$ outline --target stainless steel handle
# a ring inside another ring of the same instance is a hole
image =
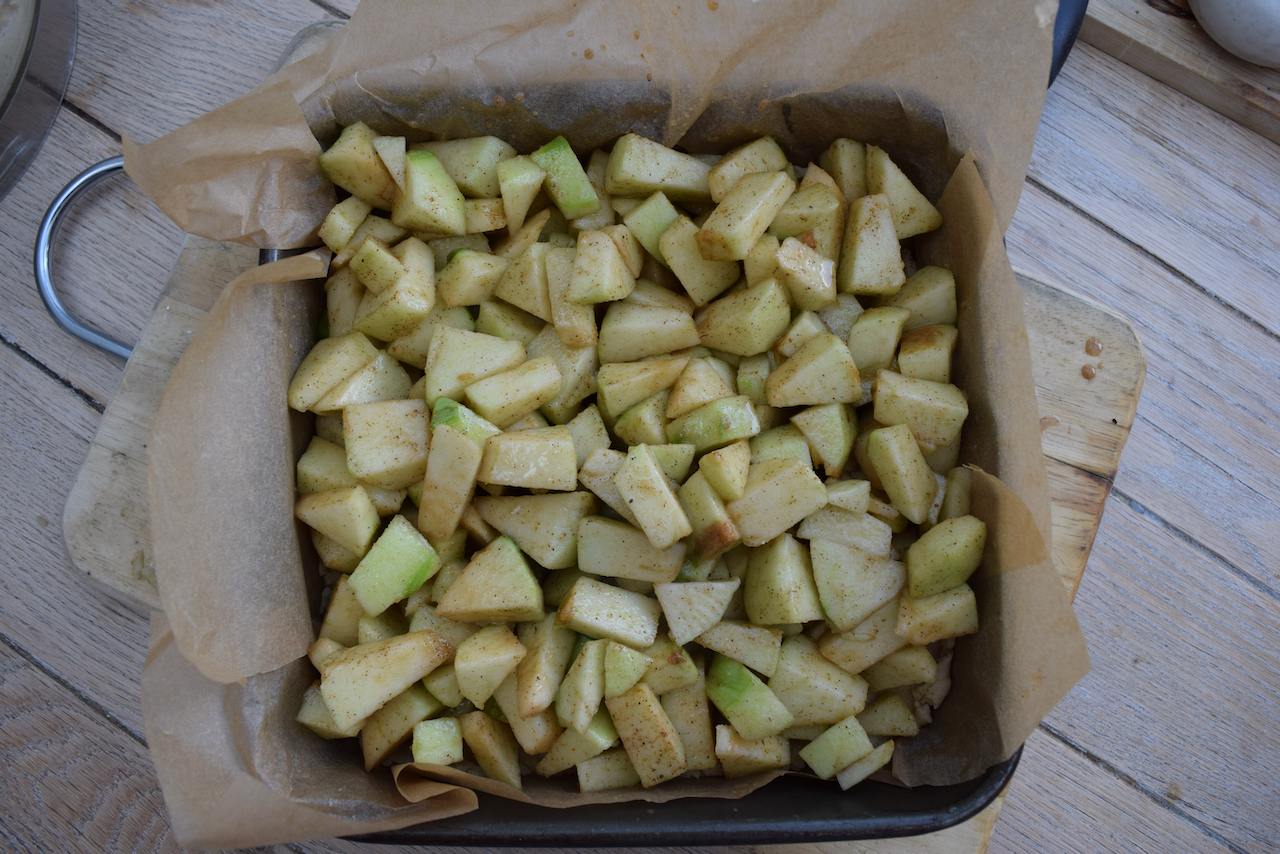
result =
[[[80,339],[122,359],[128,359],[133,348],[87,326],[70,314],[62,303],[53,282],[51,268],[52,248],[62,221],[71,205],[84,193],[100,181],[124,170],[123,157],[114,157],[103,161],[85,170],[69,183],[51,204],[42,221],[37,237],[34,258],[34,269],[38,290],[49,313],[61,328]]]

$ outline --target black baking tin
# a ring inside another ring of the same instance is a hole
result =
[[[541,807],[479,794],[479,808],[471,813],[398,830],[351,837],[355,840],[381,844],[510,847],[611,847],[768,844],[841,841],[909,836],[939,831],[969,819],[990,804],[1010,781],[1022,750],[973,781],[948,786],[905,788],[869,780],[844,793],[835,783],[802,776],[785,777],[737,800],[690,798],[655,804],[640,801],[559,809]]]

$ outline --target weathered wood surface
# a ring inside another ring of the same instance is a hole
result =
[[[1195,20],[1184,0],[1091,0],[1080,33],[1080,39],[1163,82],[1271,140],[1280,143],[1280,70],[1263,68],[1233,56],[1214,42]]]
[[[1280,681],[1279,536],[1280,436],[1280,310],[1274,296],[1280,261],[1280,148],[1087,44],[1074,51],[1047,102],[1030,179],[1007,242],[1016,267],[1100,301],[1133,322],[1147,352],[1147,381],[1077,601],[1095,669],[1031,739],[991,839],[992,852],[1274,851],[1277,843],[1275,712]],[[65,336],[42,311],[30,274],[30,252],[39,216],[60,187],[81,168],[117,152],[120,133],[149,140],[256,84],[294,27],[353,6],[294,1],[265,10],[237,0],[215,3],[82,0],[77,71],[50,141],[13,193],[0,203],[4,306],[0,311],[0,394],[5,558],[0,561],[0,804],[0,848],[19,851],[174,851],[142,739],[136,684],[146,650],[146,621],[77,579],[63,551],[58,515],[124,365]],[[74,214],[56,260],[70,302],[95,308],[107,330],[127,340],[138,334],[181,248],[181,236],[124,180],[104,184],[102,204]],[[399,851],[331,840],[290,846],[293,851]],[[869,847],[852,844],[799,849],[861,853]]]

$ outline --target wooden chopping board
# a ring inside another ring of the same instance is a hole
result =
[[[1280,142],[1280,69],[1263,68],[1236,57],[1218,46],[1196,22],[1185,0],[1091,0],[1079,36],[1080,40],[1124,62],[1273,141]]]
[[[257,263],[257,250],[190,237],[186,243],[168,283],[129,360],[120,385],[107,408],[65,504],[62,535],[72,564],[92,583],[140,611],[160,609],[150,552],[146,450],[150,425],[171,372],[223,286]],[[1132,421],[1145,373],[1145,359],[1135,332],[1125,319],[1099,304],[1043,281],[1018,273],[1022,289],[1042,423],[1042,440],[1048,468],[1053,517],[1052,555],[1065,584],[1074,592],[1080,581]],[[1000,799],[970,821],[929,836],[926,850],[956,854],[979,854],[985,850],[1000,809]],[[783,850],[819,854],[855,851],[880,854],[921,850],[924,838],[779,847]],[[1091,380],[1081,372],[1086,364],[1093,368]]]

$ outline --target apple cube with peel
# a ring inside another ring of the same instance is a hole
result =
[[[689,547],[695,555],[706,560],[713,559],[740,543],[740,535],[723,501],[700,470],[689,477],[676,494],[693,528],[689,538]]]
[[[437,719],[420,721],[413,729],[413,759],[416,764],[452,765],[462,761],[464,757],[463,742],[458,719],[451,716]]]
[[[744,395],[737,395],[732,397],[717,399],[669,422],[666,430],[668,442],[693,445],[697,454],[715,450],[743,439],[748,439],[762,431],[759,419],[750,398]]]
[[[631,211],[624,216],[623,221],[627,228],[648,253],[661,263],[666,263],[661,254],[660,241],[662,234],[679,218],[680,213],[661,191],[652,194]]]
[[[357,229],[371,211],[371,205],[354,195],[336,204],[326,216],[318,231],[318,236],[335,254],[342,250],[354,235]]]
[[[758,739],[779,734],[792,724],[793,715],[764,682],[739,662],[717,653],[707,673],[707,696],[740,735],[750,740]]]
[[[973,516],[967,515],[945,520],[932,527],[908,548],[906,558],[909,594],[914,599],[923,599],[964,584],[981,563],[986,541],[987,531],[985,523]]]
[[[530,158],[546,172],[544,187],[551,200],[559,209],[566,219],[574,219],[594,213],[600,208],[601,202],[584,169],[564,136],[559,136],[531,154]]]
[[[498,538],[474,555],[437,604],[435,614],[461,622],[497,622],[539,620],[544,616],[541,588],[516,544],[508,536]]]
[[[395,193],[391,219],[393,223],[407,229],[444,235],[466,235],[465,200],[457,185],[434,153],[424,150],[409,150],[405,157],[405,189]]]
[[[556,696],[555,705],[556,717],[562,727],[584,734],[595,718],[605,694],[605,661],[607,645],[611,642],[605,639],[588,640],[581,648],[565,673]]]
[[[848,765],[835,776],[843,791],[847,790],[858,783],[864,780],[877,770],[888,765],[892,757],[895,743],[891,740],[883,743],[865,756]]]
[[[365,612],[372,617],[380,614],[393,604],[404,599],[416,590],[440,568],[440,560],[426,539],[402,516],[395,516],[350,576],[349,584]]]
[[[872,748],[868,735],[855,717],[851,716],[832,726],[821,735],[800,750],[800,755],[817,776],[823,779],[830,779],[854,762],[870,753]]]
[[[454,646],[441,636],[429,631],[422,631],[402,635],[374,643],[356,646],[335,654],[327,660],[325,673],[321,683],[321,692],[337,726],[345,729],[370,716],[390,700],[421,679],[454,654]]]

